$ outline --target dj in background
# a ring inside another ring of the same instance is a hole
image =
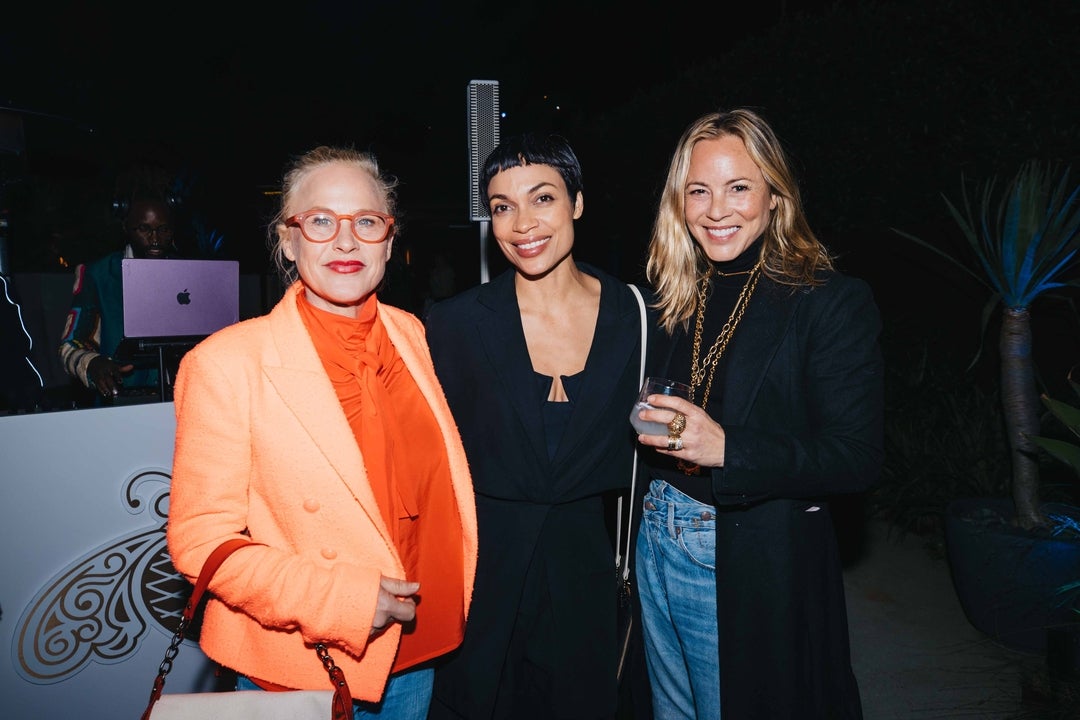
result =
[[[123,226],[127,241],[124,248],[110,253],[94,261],[76,266],[71,309],[68,314],[59,350],[65,372],[97,395],[98,404],[117,396],[121,388],[158,387],[159,381],[158,361],[136,359],[119,361],[113,358],[123,337],[123,300],[121,267],[123,258],[167,258],[176,256],[172,207],[164,200],[154,197],[139,197],[130,202]]]

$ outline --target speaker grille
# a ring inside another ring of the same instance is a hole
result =
[[[499,142],[499,92],[498,81],[488,80],[474,80],[469,82],[467,101],[469,160],[469,195],[470,217],[472,221],[490,220],[489,210],[483,200],[478,185],[482,163]]]

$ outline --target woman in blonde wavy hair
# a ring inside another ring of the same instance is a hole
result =
[[[648,453],[650,481],[642,516],[636,567],[655,716],[666,718],[788,719],[861,718],[861,703],[851,666],[842,574],[828,498],[864,491],[878,480],[883,454],[883,391],[879,314],[867,283],[836,272],[830,254],[809,228],[784,149],[765,119],[751,110],[737,109],[703,115],[685,129],[671,160],[648,250],[647,274],[657,291],[661,325],[671,337],[666,359],[652,372],[690,385],[690,400],[653,395],[654,410],[642,411],[641,418],[668,424],[668,435],[639,435],[639,443],[656,451]]]

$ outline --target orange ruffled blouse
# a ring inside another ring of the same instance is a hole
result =
[[[315,308],[301,292],[297,297],[298,308],[359,445],[368,477],[384,522],[406,570],[406,580],[421,582],[415,621],[404,626],[393,673],[454,650],[462,641],[464,629],[463,586],[463,557],[459,538],[461,526],[454,497],[448,462],[438,426],[424,398],[378,318],[378,304],[374,293],[362,306],[357,320]]]

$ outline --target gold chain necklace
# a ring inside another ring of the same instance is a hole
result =
[[[704,358],[699,361],[706,304],[708,299],[709,282],[715,268],[710,267],[702,281],[698,296],[694,338],[692,348],[689,401],[694,402],[696,390],[705,382],[700,408],[705,409],[709,399],[717,365],[744,314],[750,298],[755,289],[761,274],[762,258],[751,270],[734,273],[718,273],[723,277],[745,273],[749,274],[732,311]],[[700,475],[701,466],[679,459],[676,465],[687,475]]]

